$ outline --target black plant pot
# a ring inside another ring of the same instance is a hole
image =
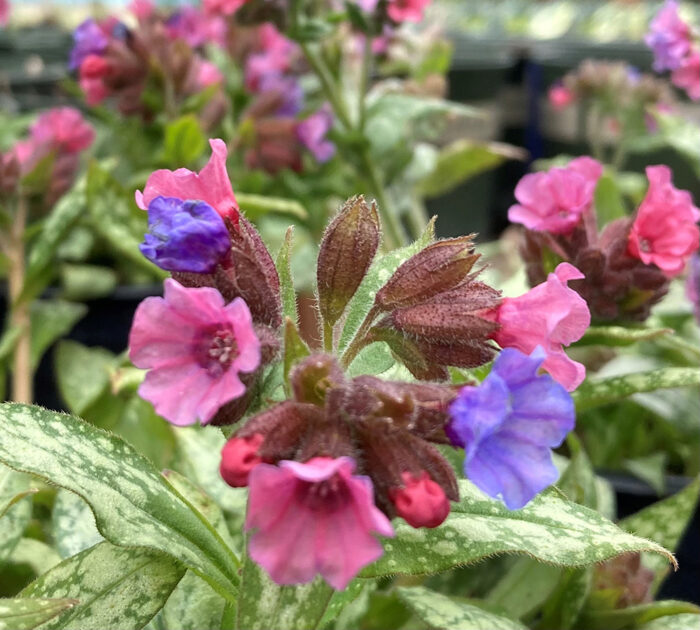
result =
[[[676,555],[679,565],[679,570],[670,574],[663,583],[658,594],[658,599],[673,599],[687,601],[700,605],[700,503],[696,508],[676,551]],[[625,473],[606,472],[601,475],[610,482],[615,491],[617,502],[617,514],[620,520],[649,506],[661,499],[674,494],[682,489],[693,480],[687,477],[667,476],[665,486],[668,494],[660,498],[649,485]]]

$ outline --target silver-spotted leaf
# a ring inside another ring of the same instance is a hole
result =
[[[77,602],[71,599],[37,599],[16,598],[12,599],[0,599],[0,630],[31,630],[74,606]]]
[[[30,484],[28,476],[17,472],[0,464],[0,565],[8,558],[21,538],[31,516]]]
[[[59,489],[56,495],[52,512],[52,531],[56,549],[62,558],[67,558],[93,546],[103,540],[95,524],[94,514],[87,503],[78,495],[63,489]]]

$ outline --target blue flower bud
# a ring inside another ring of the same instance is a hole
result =
[[[229,234],[222,218],[211,206],[204,202],[159,196],[152,200],[148,207],[148,232],[139,248],[143,255],[159,267],[168,271],[203,273],[212,272],[224,256],[230,251],[231,245]]]

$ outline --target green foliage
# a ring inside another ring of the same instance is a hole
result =
[[[56,549],[63,559],[73,556],[104,540],[96,528],[94,515],[89,505],[78,495],[63,489],[59,489],[56,495],[52,512],[52,532]]]
[[[558,493],[551,491],[539,495],[523,509],[511,512],[500,502],[486,496],[468,481],[460,481],[460,502],[452,505],[452,511],[441,527],[434,529],[414,529],[400,521],[395,523],[396,538],[384,542],[385,555],[361,573],[367,578],[395,574],[417,574],[434,573],[502,553],[511,553],[527,555],[542,562],[568,567],[580,567],[603,561],[629,551],[651,551],[674,563],[673,556],[660,545],[632,535],[620,529],[595,511],[560,498]]]
[[[11,554],[20,540],[25,529],[30,520],[32,503],[28,496],[33,492],[29,486],[29,477],[4,466],[0,466],[0,565],[4,562]]]
[[[15,598],[13,599],[0,599],[0,630],[30,630],[39,626],[73,607],[77,602],[71,599],[37,599]]]
[[[194,114],[188,114],[168,123],[165,128],[165,132],[163,158],[166,163],[174,168],[193,166],[206,150],[207,142],[198,120]]]
[[[683,614],[692,614],[697,615],[692,623],[697,624],[700,620],[700,608],[690,603],[670,600],[665,600],[613,610],[590,611],[583,614],[579,622],[579,627],[588,630],[621,630],[625,628],[638,628],[645,623],[668,616],[675,616]]]
[[[46,350],[57,340],[68,333],[73,327],[87,312],[87,307],[82,304],[58,300],[36,300],[31,305],[31,360],[32,370],[36,369],[41,358]]]
[[[296,294],[290,264],[294,230],[293,226],[290,226],[286,232],[284,241],[277,256],[276,263],[277,272],[280,280],[280,287],[283,310],[283,315],[296,324],[298,315],[297,310]]]
[[[35,474],[82,496],[93,510],[100,533],[113,544],[149,547],[169,554],[194,571],[225,597],[232,598],[237,588],[239,561],[204,517],[163,478],[149,461],[120,439],[73,417],[19,404],[4,404],[0,409],[0,416],[6,428],[0,437],[0,460],[13,468]]]
[[[673,334],[673,329],[667,328],[652,328],[642,327],[638,328],[622,326],[591,326],[586,331],[584,335],[575,345],[580,346],[600,345],[611,346],[628,346],[638,342],[653,340],[666,335]]]
[[[594,196],[595,210],[599,226],[601,228],[608,223],[616,219],[624,217],[627,213],[622,195],[616,181],[615,177],[608,173],[604,173],[598,181]]]
[[[304,220],[308,219],[308,214],[305,208],[296,200],[253,194],[237,193],[236,198],[243,213],[251,220],[255,220],[269,213],[291,216],[299,220]]]
[[[64,561],[43,575],[22,591],[21,596],[29,598],[69,598],[78,602],[69,612],[43,625],[42,630],[81,630],[87,627],[109,630],[140,630],[164,604],[172,591],[184,574],[184,570],[178,562],[164,553],[150,549],[128,548],[119,547],[103,542]]]

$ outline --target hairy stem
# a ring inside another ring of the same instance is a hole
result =
[[[352,341],[343,354],[340,360],[341,366],[347,369],[357,355],[369,342],[368,334],[373,323],[380,311],[376,306],[373,306],[368,313],[354,336]]]

